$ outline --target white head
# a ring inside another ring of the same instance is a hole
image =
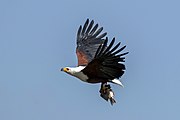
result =
[[[74,71],[73,70],[71,67],[63,67],[65,68],[61,68],[61,71],[65,72],[69,74],[73,74]]]
[[[71,75],[76,77],[85,82],[87,81],[88,77],[84,74],[83,73],[81,70],[82,70],[86,67],[84,66],[80,66],[76,67],[65,67],[60,70],[63,71]]]
[[[80,72],[83,68],[84,70],[85,66],[80,66],[76,67],[65,67],[60,70],[63,71],[71,75],[75,75],[73,74]]]

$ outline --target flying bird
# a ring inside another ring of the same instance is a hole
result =
[[[77,33],[77,42],[76,53],[78,60],[78,65],[75,67],[65,67],[60,70],[63,71],[70,75],[71,75],[78,78],[83,81],[89,83],[101,83],[101,90],[100,88],[101,97],[105,99],[106,100],[110,100],[111,104],[115,103],[115,101],[113,98],[114,94],[112,90],[108,84],[107,85],[108,82],[112,83],[117,84],[123,87],[123,83],[118,79],[124,74],[125,70],[125,64],[124,66],[125,59],[124,55],[128,54],[128,52],[122,53],[120,52],[124,50],[126,46],[119,48],[120,44],[120,42],[115,45],[114,46],[115,41],[114,37],[111,41],[109,45],[108,42],[108,37],[106,37],[107,33],[106,32],[102,33],[103,29],[103,27],[99,27],[99,25],[98,24],[94,24],[94,20],[89,21],[89,19],[87,19],[84,25],[80,25],[80,26]]]

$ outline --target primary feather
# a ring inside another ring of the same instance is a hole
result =
[[[119,54],[125,47],[125,46],[117,50],[118,46],[119,48],[120,43],[118,43],[114,48],[113,45],[115,41],[115,39],[114,37],[109,46],[107,46],[108,38],[106,38],[106,40],[101,44],[97,50],[93,60],[81,71],[88,76],[90,78],[95,77],[93,78],[98,78],[106,80],[112,80],[116,78],[119,78],[124,74],[125,66],[122,62],[124,62],[125,57],[121,57],[123,56],[127,54],[128,54],[128,52],[120,54]]]
[[[79,28],[77,34],[77,46],[76,51],[78,59],[78,66],[81,65],[87,65],[93,58],[100,44],[101,45],[103,43],[104,39],[103,39],[106,35],[108,33],[104,32],[106,33],[101,33],[103,29],[103,27],[100,27],[98,30],[98,24],[94,25],[94,21],[92,20],[89,24],[89,19],[87,19],[83,27],[81,25]],[[85,59],[82,59],[83,58]]]

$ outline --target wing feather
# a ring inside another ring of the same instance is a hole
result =
[[[84,25],[82,30],[82,34],[84,34],[87,27],[89,23],[89,19],[87,19]]]
[[[112,55],[118,54],[120,52],[124,49],[125,49],[126,46],[124,46],[118,50],[114,52],[113,53]]]
[[[98,26],[98,25],[97,23],[91,31],[90,34],[91,35],[97,30]]]
[[[125,47],[123,47],[119,49],[118,48],[120,44],[120,42],[113,47],[114,41],[115,43],[115,39],[114,37],[108,47],[107,45],[108,40],[107,37],[103,44],[100,45],[97,51],[93,60],[82,70],[84,74],[85,74],[90,78],[97,78],[101,79],[112,80],[116,78],[120,78],[124,73],[125,69],[125,65],[123,64],[125,57],[123,56],[129,53],[127,52],[119,54],[121,51],[125,49]]]
[[[88,34],[92,28],[94,23],[93,19],[90,23],[90,24],[86,32],[86,34]]]
[[[107,34],[108,33],[104,33],[100,35],[95,39],[100,39],[106,36]]]
[[[97,50],[100,44],[101,46],[102,42],[103,44],[104,38],[107,34],[106,32],[104,33],[102,33],[103,27],[98,28],[99,25],[98,24],[94,25],[94,21],[92,19],[91,23],[88,18],[82,28],[81,24],[80,26],[77,33],[77,45],[76,52],[78,60],[78,66],[81,65],[87,65],[94,57]]]
[[[102,32],[103,28],[102,26],[101,28],[100,28],[96,31],[92,37],[96,37]]]
[[[77,33],[77,39],[79,40],[81,38],[81,34],[82,26],[80,26]]]
[[[107,45],[108,39],[107,41],[107,37],[103,44],[101,44],[101,48],[100,48],[98,52],[97,50],[97,55],[94,56],[99,56],[105,49]]]
[[[115,39],[114,37],[110,44],[104,52],[103,55],[107,53],[111,48],[113,45],[115,41]]]

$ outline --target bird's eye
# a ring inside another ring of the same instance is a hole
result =
[[[69,68],[66,68],[67,71],[69,71]]]

